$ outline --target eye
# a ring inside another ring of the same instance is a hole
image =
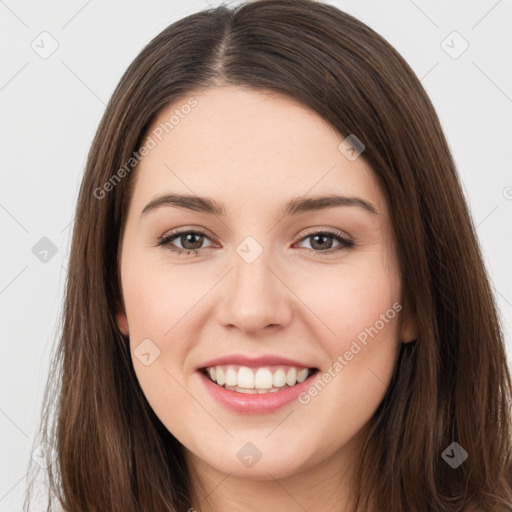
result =
[[[197,230],[189,230],[191,229],[174,232],[161,238],[157,246],[165,246],[170,250],[179,254],[188,251],[188,255],[192,252],[197,255],[199,250],[201,247],[205,238],[209,239],[203,231]],[[172,241],[176,239],[181,245],[181,247],[176,247]]]
[[[354,246],[354,242],[350,240],[340,231],[332,231],[328,229],[321,231],[315,231],[300,239],[299,243],[307,240],[311,240],[310,244],[311,248],[305,248],[305,249],[318,255],[326,255],[334,253],[344,249],[348,249]],[[202,248],[205,239],[210,240],[204,231],[185,229],[187,230],[176,231],[159,239],[158,246],[165,246],[171,251],[180,254],[187,252],[187,254],[194,253],[196,256]],[[333,248],[333,241],[337,241],[339,245]],[[175,244],[175,239],[181,245],[177,247]]]
[[[305,248],[310,252],[312,252],[318,255],[328,255],[345,249],[349,249],[355,245],[355,243],[347,238],[342,232],[336,231],[332,231],[327,229],[324,231],[315,231],[302,238],[299,243],[301,242],[310,240],[310,248]],[[333,241],[337,241],[339,245],[333,248]]]

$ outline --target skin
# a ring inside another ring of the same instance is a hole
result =
[[[199,103],[140,163],[122,241],[120,264],[124,306],[117,314],[118,329],[129,336],[134,367],[145,396],[161,421],[184,446],[198,498],[191,505],[202,512],[234,509],[258,512],[272,506],[274,510],[340,511],[340,504],[348,504],[352,473],[371,418],[389,386],[400,342],[415,339],[415,324],[398,312],[307,405],[295,401],[272,414],[250,415],[231,412],[212,399],[201,384],[196,368],[212,358],[233,354],[256,356],[269,354],[290,357],[327,372],[337,358],[344,355],[355,338],[401,300],[402,291],[388,209],[374,173],[362,155],[352,162],[338,149],[343,137],[309,108],[277,94],[226,85],[198,92],[163,109],[152,127],[164,122],[192,95]],[[377,211],[376,215],[356,206],[343,206],[283,218],[279,210],[286,201],[296,197],[334,194],[354,195],[370,202]],[[158,195],[172,192],[205,196],[225,204],[225,217],[165,205],[142,215],[144,207]],[[178,248],[200,247],[198,254],[175,253],[157,242],[176,228],[205,229],[208,236],[187,242],[186,237],[176,237],[172,243]],[[252,236],[264,250],[259,258],[248,264],[235,250],[247,236]],[[161,354],[146,367],[133,352],[144,339],[150,339]],[[250,441],[262,452],[262,458],[249,469],[237,457],[237,452]],[[356,244],[344,249],[334,237],[316,245],[311,235],[327,230],[340,232]]]

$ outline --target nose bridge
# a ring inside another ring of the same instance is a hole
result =
[[[279,277],[279,271],[276,266],[271,248],[265,248],[252,237],[248,237],[238,245],[233,256],[233,270],[228,277],[226,285],[228,290],[221,308],[221,320],[224,325],[235,325],[245,331],[254,331],[270,325],[277,326],[282,326],[288,323],[291,317],[289,291]]]

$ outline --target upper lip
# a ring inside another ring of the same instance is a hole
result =
[[[288,358],[275,355],[265,355],[257,357],[251,357],[238,354],[239,355],[229,355],[209,360],[199,366],[198,369],[201,369],[215,366],[232,364],[250,367],[260,367],[272,365],[281,365],[292,366],[302,368],[314,368],[314,366],[310,365]]]

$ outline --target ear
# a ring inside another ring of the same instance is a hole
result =
[[[119,329],[124,336],[128,336],[129,332],[127,317],[123,306],[118,306],[118,309],[116,313],[116,322]]]
[[[417,324],[416,320],[412,314],[404,312],[404,316],[400,331],[400,339],[402,343],[408,343],[417,339]]]

